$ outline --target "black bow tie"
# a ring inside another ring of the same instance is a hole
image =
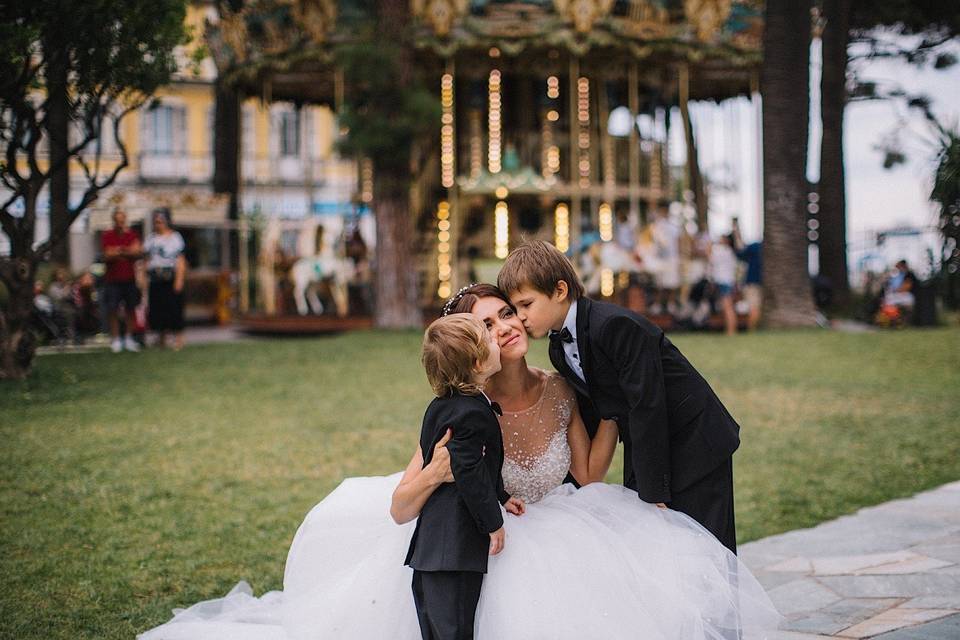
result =
[[[570,343],[574,342],[574,338],[567,327],[563,327],[560,331],[551,331],[549,334],[549,338],[552,343],[555,342]]]
[[[492,402],[491,400],[490,405],[490,406],[494,413],[498,416],[502,416],[503,412],[500,406],[497,402]]]

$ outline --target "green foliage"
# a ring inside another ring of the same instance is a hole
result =
[[[947,38],[960,34],[960,14],[954,4],[940,0],[854,0],[851,4],[851,32],[853,39],[879,46],[875,53],[897,55],[913,63],[923,64],[932,59],[936,65],[939,55],[934,49]],[[897,51],[888,44],[874,39],[879,30],[887,30],[897,34],[912,35],[923,35],[921,41],[912,49]]]
[[[441,111],[437,92],[427,89],[421,79],[411,72],[409,83],[405,84],[400,80],[403,76],[401,65],[408,54],[401,50],[401,45],[388,42],[372,41],[342,46],[337,53],[337,62],[343,71],[347,87],[344,104],[339,115],[348,132],[339,146],[343,152],[373,158],[376,167],[400,172],[409,165],[412,146],[416,140],[433,134],[437,130]]]
[[[62,107],[68,120],[81,135],[66,154],[81,160],[90,152],[91,144],[102,136],[106,118],[111,117],[121,153],[126,155],[119,137],[119,119],[145,101],[162,85],[168,82],[177,66],[173,47],[186,42],[185,17],[186,0],[38,0],[4,5],[4,21],[0,31],[0,137],[5,157],[27,157],[31,171],[24,176],[14,166],[0,165],[3,182],[13,193],[14,198],[5,202],[0,214],[15,248],[22,245],[12,236],[33,238],[34,211],[27,211],[22,222],[11,219],[8,208],[19,198],[30,208],[26,195],[38,193],[51,174],[35,162],[38,142],[46,133],[49,115],[54,105],[53,78],[61,77],[66,84]],[[99,165],[93,169],[84,163],[89,188],[78,206],[70,211],[71,221],[116,177],[116,172],[98,183]],[[100,145],[93,145],[95,156]]]
[[[283,564],[292,536],[308,510],[348,476],[388,474],[403,469],[415,449],[420,420],[431,393],[418,361],[420,332],[363,332],[322,339],[260,341],[115,356],[107,353],[42,357],[30,380],[0,385],[0,535],[0,637],[27,640],[123,640],[170,618],[170,609],[225,594],[240,578],[249,580],[257,593],[282,588]],[[711,383],[741,425],[742,445],[734,458],[739,539],[743,542],[818,522],[960,478],[960,410],[955,393],[960,384],[960,328],[848,335],[834,332],[762,333],[723,339],[715,335],[677,335],[675,341]],[[531,363],[549,368],[544,340],[531,344]],[[619,482],[621,468],[618,460],[607,481]]]
[[[71,1],[37,0],[7,4],[4,10],[4,22],[0,36],[0,67],[4,68],[3,99],[17,77],[15,70],[23,69],[25,57],[30,53],[43,55],[33,73],[34,86],[42,86],[44,68],[54,54],[66,54],[69,77],[75,96],[81,100],[85,95],[102,93],[105,89],[132,91],[149,95],[168,80],[177,67],[172,48],[187,41],[184,23],[186,0],[75,0]]]

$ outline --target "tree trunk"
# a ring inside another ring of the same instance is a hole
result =
[[[390,158],[374,158],[374,197],[373,206],[376,218],[377,232],[375,288],[375,325],[384,329],[422,328],[422,315],[419,303],[416,263],[417,256],[414,250],[414,222],[410,207],[410,189],[412,174],[409,163]],[[377,35],[386,42],[398,43],[397,82],[400,86],[409,86],[413,75],[412,45],[408,44],[409,3],[405,0],[378,0]]]
[[[763,250],[765,302],[765,317],[771,327],[815,326],[816,318],[807,263],[805,172],[807,148],[809,102],[808,97],[810,30],[809,4],[790,0],[767,0],[766,7],[764,54],[761,76],[764,177],[764,243]]]
[[[375,323],[377,327],[394,329],[422,327],[422,316],[419,301],[416,265],[417,255],[413,250],[413,220],[409,210],[409,182],[406,177],[386,175],[375,171],[373,207],[376,215],[376,230]]]
[[[842,306],[849,300],[849,283],[846,241],[845,186],[843,147],[843,120],[846,101],[846,76],[851,0],[823,0],[823,14],[826,21],[822,39],[821,115],[823,128],[821,149],[819,195],[819,258],[820,274],[829,278],[833,288],[835,304]]]
[[[29,374],[36,349],[36,337],[30,326],[33,304],[33,282],[36,271],[36,264],[24,259],[15,259],[4,265],[4,281],[9,293],[7,308],[0,313],[0,379],[23,379]]]
[[[69,150],[69,101],[67,85],[67,53],[56,49],[55,45],[45,48],[45,53],[49,58],[47,87],[49,99],[48,116],[46,127],[50,163],[49,212],[50,231],[62,228],[69,220],[69,205],[70,187],[68,150]],[[68,232],[60,241],[53,244],[50,256],[51,261],[68,267],[70,262]]]
[[[229,194],[230,198],[228,216],[232,221],[239,218],[240,160],[241,134],[241,107],[239,94],[235,89],[218,80],[215,86],[215,97],[214,174],[213,184],[215,193]]]

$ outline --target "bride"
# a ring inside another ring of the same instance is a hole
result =
[[[500,340],[502,371],[491,379],[484,392],[501,405],[505,460],[502,474],[507,491],[528,503],[524,514],[505,517],[506,543],[502,553],[491,558],[476,616],[477,638],[498,640],[679,639],[713,640],[759,637],[776,628],[780,618],[761,587],[740,561],[695,521],[681,513],[640,501],[633,490],[602,483],[617,443],[616,423],[602,420],[592,442],[579,415],[573,391],[560,376],[526,365],[527,336],[507,297],[493,285],[473,285],[462,290],[446,307],[445,312],[469,312],[480,318]],[[402,475],[348,479],[311,510],[295,536],[287,558],[283,590],[254,598],[244,582],[225,597],[176,611],[172,620],[139,636],[143,640],[277,640],[421,638],[411,594],[411,570],[402,564],[417,514],[437,485],[453,480],[442,440],[426,468],[419,448]],[[562,483],[569,472],[583,488]]]

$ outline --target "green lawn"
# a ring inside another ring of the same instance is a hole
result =
[[[257,592],[280,587],[287,546],[304,514],[346,476],[389,473],[403,468],[413,450],[429,389],[418,363],[419,334],[367,332],[328,338],[193,347],[179,353],[61,355],[40,358],[30,381],[0,385],[0,627],[0,638],[126,638],[168,618],[171,608],[223,594],[239,579],[249,579]],[[713,385],[742,425],[742,446],[735,458],[738,526],[741,542],[811,524],[872,504],[960,478],[960,328],[849,335],[823,332],[769,333],[725,339],[715,335],[680,335],[675,340]],[[545,343],[535,344],[533,361],[545,366]]]

